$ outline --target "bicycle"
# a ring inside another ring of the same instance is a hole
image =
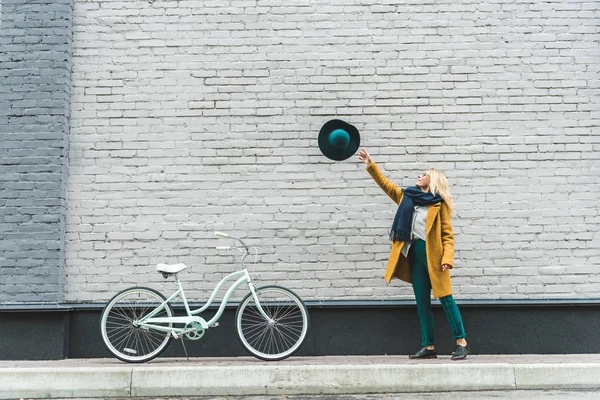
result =
[[[290,290],[280,286],[273,285],[255,288],[246,266],[245,259],[250,253],[246,244],[240,239],[221,232],[214,232],[217,237],[236,239],[240,246],[217,247],[218,250],[238,250],[241,254],[241,269],[226,276],[217,284],[207,302],[200,308],[191,311],[178,274],[188,267],[184,264],[157,264],[157,270],[166,279],[173,276],[179,289],[167,298],[155,289],[144,287],[131,287],[116,294],[107,304],[103,310],[100,323],[102,338],[107,349],[117,358],[125,362],[138,363],[149,361],[161,354],[173,339],[199,340],[209,328],[218,326],[218,322],[232,293],[245,282],[250,292],[245,296],[237,308],[235,319],[237,332],[242,345],[247,352],[262,360],[273,361],[285,359],[295,353],[303,343],[306,337],[309,322],[307,309],[300,297]],[[217,293],[227,281],[236,279],[230,286],[220,304],[217,313],[208,321],[197,315],[207,309],[213,302]],[[172,301],[180,296],[187,316],[174,316]]]

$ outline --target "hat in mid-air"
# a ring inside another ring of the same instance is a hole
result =
[[[352,156],[358,149],[360,145],[360,137],[358,129],[352,125],[344,121],[337,119],[333,119],[324,124],[319,133],[318,140],[318,144],[321,151],[327,158],[337,161],[342,161]]]

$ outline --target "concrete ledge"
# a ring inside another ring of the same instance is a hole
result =
[[[350,365],[264,366],[243,366],[196,368],[177,367],[166,370],[162,368],[133,370],[131,392],[133,397],[171,396],[180,395],[189,396],[212,395],[216,396],[262,394],[342,394],[365,393],[401,392],[440,391],[481,390],[515,390],[514,369],[508,364],[468,365]]]
[[[434,360],[413,361],[404,356],[349,357],[345,356],[317,357],[295,357],[279,362],[265,362],[248,357],[236,358],[197,358],[189,361],[163,358],[144,364],[127,364],[111,359],[74,359],[54,361],[0,361],[0,399],[29,398],[106,398],[196,396],[274,395],[283,394],[345,394],[460,391],[515,390],[600,389],[600,354],[583,355],[550,355],[470,356],[466,361],[452,362],[447,355]]]
[[[600,364],[596,363],[591,364],[559,363],[554,364],[532,365],[514,365],[516,385],[518,389],[542,389],[546,390],[567,389],[600,389]]]
[[[85,397],[130,397],[131,373],[131,368],[105,368],[101,369],[93,368],[13,368],[9,369],[0,369],[0,399],[29,398]]]

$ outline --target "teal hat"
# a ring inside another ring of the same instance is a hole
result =
[[[328,121],[324,124],[319,133],[318,140],[318,144],[321,151],[327,158],[337,161],[342,161],[352,156],[358,149],[360,145],[360,136],[358,130],[352,125],[344,121],[337,119]]]

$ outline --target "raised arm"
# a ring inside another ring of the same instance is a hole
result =
[[[387,179],[383,174],[375,162],[371,158],[368,152],[363,148],[359,153],[359,160],[363,162],[367,165],[367,171],[384,192],[397,204],[401,202],[403,195],[403,191],[398,186]]]

